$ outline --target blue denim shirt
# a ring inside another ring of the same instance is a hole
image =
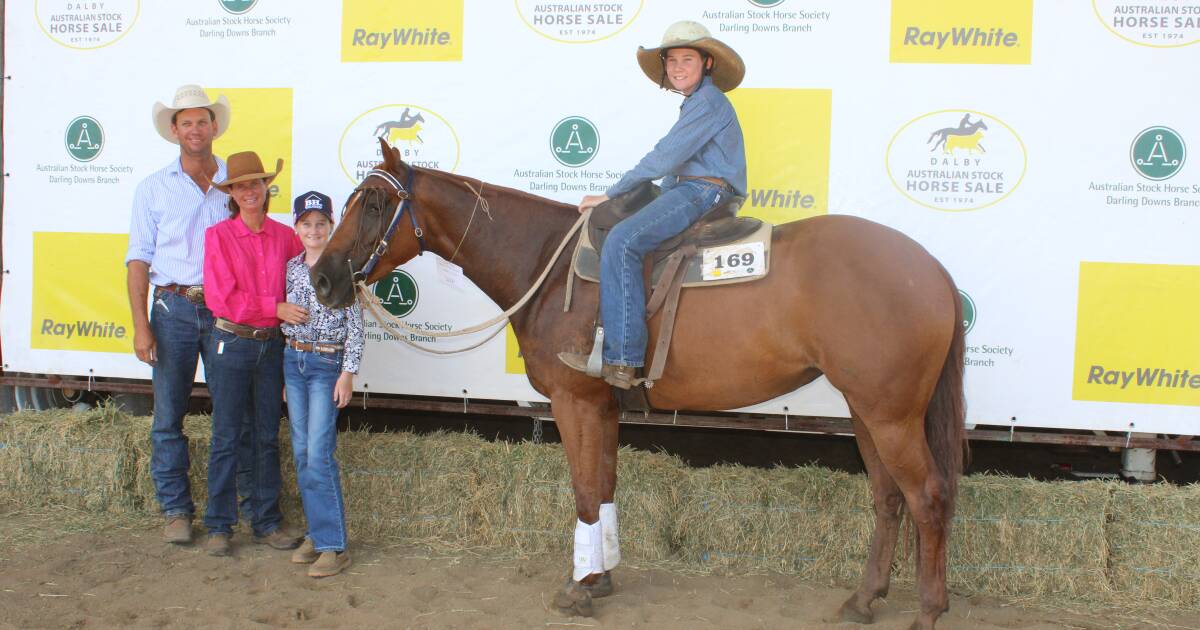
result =
[[[679,175],[718,177],[730,184],[738,196],[745,196],[747,187],[747,172],[743,136],[737,116],[728,98],[705,76],[696,90],[682,101],[679,118],[669,131],[640,162],[605,192],[610,198],[629,191],[642,182],[663,178],[662,187],[673,188]]]

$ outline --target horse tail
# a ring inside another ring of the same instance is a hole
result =
[[[953,515],[959,479],[969,454],[965,428],[966,404],[964,390],[964,378],[965,331],[963,324],[962,302],[955,284],[947,271],[941,268],[953,296],[955,307],[954,329],[951,344],[925,415],[925,430],[926,438],[934,460],[946,482],[947,502],[946,519],[948,524]]]

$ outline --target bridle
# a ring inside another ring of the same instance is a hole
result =
[[[399,201],[386,229],[361,269],[354,271],[351,258],[347,257],[347,263],[351,270],[352,283],[363,282],[372,272],[388,249],[390,241],[395,234],[403,216],[407,209],[412,225],[414,234],[418,242],[419,255],[425,252],[424,232],[418,224],[412,202],[413,170],[410,166],[407,170],[407,186],[402,185],[393,174],[383,169],[375,168],[369,171],[347,202],[343,210],[343,217],[347,208],[365,191],[364,185],[369,178],[374,177],[382,179],[392,188],[390,192],[396,196]]]

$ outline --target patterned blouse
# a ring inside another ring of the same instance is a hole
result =
[[[287,301],[309,310],[309,321],[302,325],[283,323],[280,328],[287,337],[303,342],[338,343],[344,344],[342,371],[358,374],[364,343],[362,309],[357,302],[346,308],[332,309],[323,305],[318,301],[310,280],[309,267],[304,263],[305,256],[303,252],[286,263],[286,293]]]

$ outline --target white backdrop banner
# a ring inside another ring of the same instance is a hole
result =
[[[892,226],[920,242],[949,269],[963,293],[969,423],[1197,435],[1200,429],[1200,166],[1187,149],[1199,140],[1200,5],[1178,0],[991,0],[879,0],[845,3],[828,0],[612,0],[598,3],[557,0],[348,0],[310,4],[283,0],[199,0],[188,2],[30,0],[5,3],[4,267],[0,330],[5,371],[149,379],[151,369],[134,359],[123,262],[135,185],[177,157],[177,148],[157,137],[149,119],[152,103],[169,100],[178,84],[197,83],[230,99],[231,127],[215,144],[220,156],[247,149],[286,163],[272,190],[277,211],[288,208],[293,195],[314,188],[342,200],[378,158],[380,136],[413,164],[459,173],[571,204],[614,183],[673,123],[680,99],[647,81],[634,60],[638,45],[655,45],[670,22],[696,19],[740,52],[749,67],[743,85],[730,94],[746,133],[750,194],[742,212],[778,223],[829,213],[853,214]],[[464,355],[441,357],[414,352],[371,323],[359,388],[373,392],[512,400],[541,400],[528,383],[511,331]],[[406,265],[375,287],[390,309],[428,332],[459,329],[489,318],[501,309],[429,254]],[[821,379],[796,393],[752,408],[767,413],[847,415],[842,396]],[[442,350],[472,341],[409,335]]]

